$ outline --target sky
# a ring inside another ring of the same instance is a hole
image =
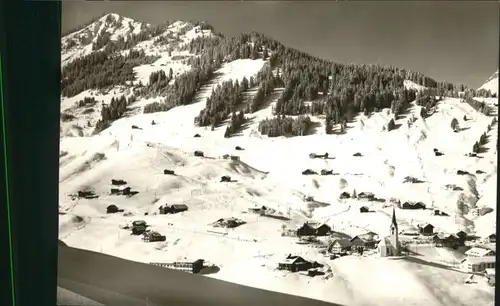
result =
[[[472,88],[476,88],[483,84],[498,68],[499,38],[499,16],[500,6],[498,2],[460,1],[385,1],[360,1],[352,2],[318,1],[138,1],[110,2],[82,1],[62,1],[62,28],[64,32],[105,13],[116,13],[126,17],[154,24],[169,20],[201,20],[213,25],[217,31],[229,36],[242,32],[259,31],[289,46],[319,57],[342,63],[374,64],[389,65],[421,72],[436,79],[465,84]]]

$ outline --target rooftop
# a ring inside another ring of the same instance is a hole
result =
[[[484,256],[493,251],[488,249],[478,247],[474,247],[465,252],[466,255],[479,256],[483,257]]]
[[[496,261],[496,257],[494,256],[485,256],[483,257],[470,257],[462,261],[470,264],[492,263],[495,263]]]

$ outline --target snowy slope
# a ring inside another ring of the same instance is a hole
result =
[[[483,89],[488,90],[493,94],[498,94],[498,80],[499,72],[497,71],[478,89]]]
[[[465,156],[493,120],[457,99],[446,98],[438,103],[435,113],[425,119],[419,117],[420,107],[413,105],[409,112],[396,121],[397,129],[389,132],[382,129],[392,116],[388,109],[366,116],[360,115],[348,124],[347,134],[325,135],[321,126],[310,136],[268,138],[257,133],[258,121],[272,116],[272,109],[282,89],[278,88],[265,108],[249,116],[251,123],[240,135],[224,139],[225,124],[214,130],[194,126],[193,119],[205,106],[205,101],[216,85],[226,80],[253,76],[263,68],[264,61],[247,59],[225,63],[213,80],[199,91],[192,104],[153,114],[132,113],[114,123],[100,134],[92,136],[87,130],[81,138],[66,124],[67,137],[61,138],[60,187],[60,239],[69,245],[102,252],[142,262],[165,261],[203,258],[219,266],[220,272],[208,276],[242,284],[349,305],[491,305],[494,290],[488,287],[464,285],[465,274],[408,259],[398,260],[385,259],[374,256],[352,257],[330,260],[322,256],[317,249],[297,244],[295,238],[281,236],[283,226],[292,228],[310,219],[327,223],[337,231],[353,236],[371,230],[383,236],[388,234],[392,208],[381,203],[338,199],[340,192],[373,192],[378,198],[423,202],[428,206],[446,211],[451,217],[431,216],[430,210],[414,211],[395,209],[400,227],[415,227],[417,223],[430,222],[436,227],[435,231],[454,232],[460,229],[479,234],[490,231],[496,225],[496,125],[489,133],[490,138],[479,158]],[[317,260],[331,268],[325,277],[309,277],[275,271],[278,261],[290,253],[299,254],[310,260]],[[166,242],[146,244],[119,226],[134,220],[145,220],[152,228],[167,236]],[[116,88],[107,93],[88,92],[62,101],[62,110],[69,110],[75,102],[90,93],[105,102],[118,95],[127,94],[127,88]],[[247,223],[232,230],[217,229],[226,235],[215,234],[209,224],[223,217],[238,217]],[[138,194],[128,198],[109,194],[111,179],[124,179]],[[469,207],[491,207],[494,211],[478,218],[457,213],[457,202],[462,197]],[[248,208],[256,205],[272,208],[290,219],[267,218],[248,213]],[[190,210],[176,215],[153,215],[164,204],[186,203]],[[145,42],[136,47],[161,56],[158,66],[174,65],[166,52]],[[72,200],[70,195],[84,188],[92,188],[100,198]],[[307,168],[315,170],[333,169],[335,176],[304,176],[300,173]],[[112,203],[123,208],[127,214],[106,215],[106,207]],[[455,134],[450,127],[452,118],[457,118],[462,130]],[[331,159],[309,159],[311,152],[329,154]],[[419,184],[402,183],[407,175],[425,181]],[[83,125],[88,118],[73,110],[77,124]],[[364,204],[375,212],[361,215],[358,208]],[[149,74],[144,66],[137,71],[138,80]],[[238,155],[241,161],[223,159],[224,154]],[[230,175],[234,182],[220,183],[222,175]],[[202,150],[206,157],[194,157],[194,150]],[[164,168],[174,170],[176,175],[163,175]],[[316,202],[304,202],[304,196],[313,196]],[[140,100],[134,103],[139,108],[150,100]],[[446,185],[460,186],[462,191],[450,190]],[[416,88],[416,84],[405,80],[405,87]],[[469,171],[471,175],[457,175],[457,170]],[[406,124],[411,116],[418,118],[412,125]],[[483,100],[492,105],[498,100],[489,98]],[[322,118],[313,116],[312,121],[323,122]],[[444,156],[434,156],[436,147]],[[356,152],[362,153],[363,157],[353,157]],[[133,124],[142,129],[130,129]],[[195,34],[188,31],[186,37]]]

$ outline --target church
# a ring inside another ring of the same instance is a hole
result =
[[[400,245],[399,238],[398,227],[395,214],[395,208],[393,208],[392,221],[390,227],[390,236],[384,238],[379,242],[378,246],[378,250],[381,257],[398,256],[400,255]]]

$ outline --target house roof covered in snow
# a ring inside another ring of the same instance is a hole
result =
[[[488,249],[478,247],[474,247],[465,252],[465,255],[472,256],[477,256],[482,257],[487,255],[493,253],[493,251]]]
[[[293,264],[299,262],[305,262],[306,260],[299,256],[288,256],[284,259],[280,261],[282,262],[279,263],[286,264]]]
[[[338,244],[342,247],[348,247],[352,246],[352,243],[347,239],[340,238],[332,241],[331,246]]]
[[[496,261],[496,257],[494,256],[484,256],[482,257],[469,257],[463,260],[465,261],[462,262],[465,262],[469,264],[476,264],[491,263],[495,263]]]

